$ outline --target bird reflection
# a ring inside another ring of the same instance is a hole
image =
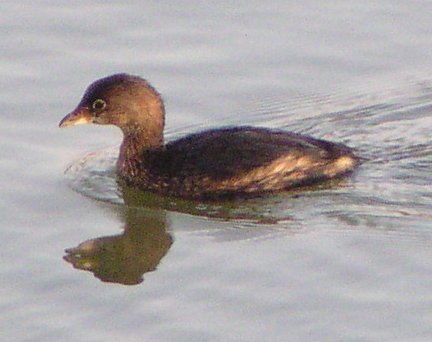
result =
[[[226,221],[232,220],[256,223],[252,230],[254,239],[259,233],[267,236],[268,232],[263,226],[276,225],[280,221],[292,221],[292,217],[287,213],[291,207],[285,207],[290,203],[287,198],[296,198],[296,191],[284,195],[241,201],[211,202],[196,202],[160,196],[137,190],[119,182],[118,189],[126,206],[119,207],[124,225],[124,232],[118,235],[106,236],[88,240],[83,242],[76,247],[66,249],[64,260],[72,264],[74,268],[91,272],[102,281],[130,285],[142,283],[144,273],[154,271],[173,243],[173,238],[167,231],[166,210],[169,210]],[[322,185],[308,188],[310,192],[325,189],[330,189],[342,184],[335,180]],[[246,239],[250,237],[243,228],[240,239]]]
[[[124,216],[125,225],[123,234],[109,236],[105,236],[85,241],[73,248],[66,249],[64,260],[72,264],[74,268],[91,272],[102,281],[130,285],[142,283],[144,273],[154,271],[173,243],[173,238],[166,230],[166,219],[164,210],[152,210],[126,206],[122,212]]]

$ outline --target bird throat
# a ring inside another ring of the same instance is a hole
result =
[[[132,132],[124,132],[124,137],[120,149],[119,157],[117,163],[117,171],[118,175],[127,180],[134,180],[143,173],[143,169],[147,169],[150,165],[145,165],[150,162],[147,157],[153,151],[160,151],[163,147],[163,134],[151,134],[142,130],[136,130]]]

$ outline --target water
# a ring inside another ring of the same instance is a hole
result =
[[[431,2],[389,2],[319,1],[233,4],[224,1],[216,4],[188,1],[177,7],[167,2],[81,2],[77,3],[42,1],[33,4],[4,1],[0,7],[0,67],[1,217],[0,309],[0,341],[13,341],[272,340],[307,341],[428,341],[432,340],[432,254],[430,246],[432,239],[432,149],[430,129],[432,123]],[[76,105],[86,85],[95,79],[119,71],[141,74],[163,93],[167,109],[167,135],[169,139],[207,127],[230,124],[248,124],[289,129],[348,144],[368,159],[350,179],[306,191],[232,203],[195,203],[141,195],[129,189],[118,189],[113,177],[113,166],[121,136],[116,128],[84,126],[63,130],[57,128],[58,121]]]

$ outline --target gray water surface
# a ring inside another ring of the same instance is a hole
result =
[[[0,233],[0,341],[396,341],[432,341],[432,134],[432,3],[427,1],[354,1],[250,2],[241,4],[188,1],[177,4],[166,2],[89,2],[40,1],[33,3],[4,1],[0,6],[0,146]],[[120,71],[144,76],[163,94],[167,109],[167,139],[221,125],[245,124],[281,128],[347,144],[368,159],[353,176],[334,184],[264,198],[226,203],[195,203],[140,194],[116,185],[113,168],[122,134],[115,127],[83,126],[61,131],[56,125],[77,104],[86,86],[93,80]]]

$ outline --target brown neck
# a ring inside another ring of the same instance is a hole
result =
[[[117,162],[117,170],[120,176],[126,178],[134,178],[143,173],[146,161],[146,153],[155,150],[159,150],[163,148],[163,133],[158,134],[146,132],[145,130],[135,128],[133,129],[123,130],[124,137],[120,149],[119,158]]]

